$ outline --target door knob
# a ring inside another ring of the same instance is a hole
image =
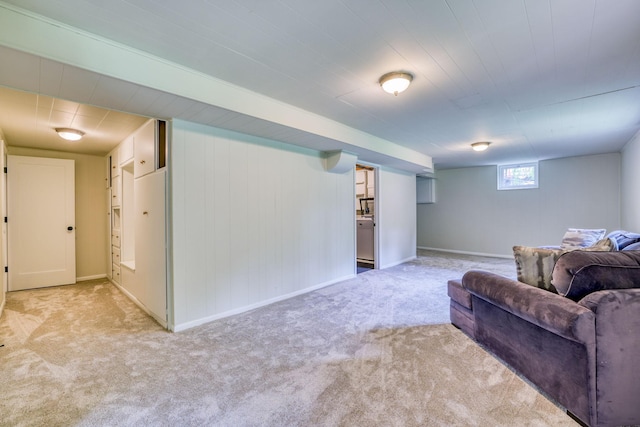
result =
[[[68,226],[67,229],[68,231],[72,231],[73,230],[73,226]]]

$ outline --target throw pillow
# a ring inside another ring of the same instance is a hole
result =
[[[582,248],[592,246],[598,241],[604,238],[607,229],[585,229],[569,228],[563,238],[561,245],[561,249],[569,249]]]
[[[593,292],[608,289],[624,289],[640,287],[640,251],[603,252],[591,251],[570,251],[561,255],[555,265],[552,275],[552,282],[559,294],[576,301]]]
[[[514,246],[513,249],[517,272],[517,280],[535,287],[548,290],[555,293],[558,293],[551,282],[551,279],[554,266],[557,260],[564,251],[559,249],[551,249],[520,246]]]
[[[517,280],[524,283],[556,293],[558,292],[552,283],[552,275],[555,264],[559,257],[566,252],[573,250],[601,252],[608,252],[614,250],[613,242],[609,239],[605,238],[600,240],[590,247],[577,249],[565,249],[519,246],[514,246],[513,250],[516,266]]]
[[[615,250],[624,250],[628,246],[640,242],[640,234],[626,231],[622,230],[617,230],[608,234],[606,237],[612,240],[615,246]]]

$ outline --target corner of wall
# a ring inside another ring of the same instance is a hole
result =
[[[620,196],[621,228],[632,231],[640,232],[640,170],[636,167],[640,160],[640,131],[638,131],[623,148],[621,152],[621,183]]]

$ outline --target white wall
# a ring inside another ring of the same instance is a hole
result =
[[[415,174],[409,174],[380,167],[377,196],[381,201],[378,213],[379,217],[376,221],[379,228],[379,239],[378,248],[379,260],[378,264],[379,268],[385,268],[416,258],[416,179]]]
[[[173,254],[173,281],[174,329],[179,330],[350,277],[355,274],[355,251],[354,172],[339,174],[326,172],[320,153],[250,136],[177,120],[173,124],[170,163],[170,177]]]
[[[436,171],[436,204],[418,204],[418,247],[433,248],[473,253],[510,256],[514,244],[531,246],[560,244],[563,235],[568,227],[587,228],[605,228],[610,231],[620,228],[620,153],[606,154],[543,161],[539,163],[539,189],[498,191],[496,181],[496,166],[490,166]]]
[[[621,195],[621,228],[627,230],[640,233],[640,135],[639,131],[625,146],[622,152],[622,172]]]

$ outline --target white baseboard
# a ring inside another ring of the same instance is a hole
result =
[[[97,279],[107,278],[107,275],[105,274],[98,274],[100,275],[95,275],[79,277],[76,278],[76,282],[92,280]]]
[[[135,304],[160,324],[163,328],[167,328],[167,324],[166,320],[164,320],[158,317],[153,313],[146,308],[137,298],[122,286],[118,283],[112,280],[109,281],[114,285],[126,296]]]
[[[177,332],[183,331],[216,320],[245,312],[291,298],[300,295],[307,293],[356,277],[355,273],[343,277],[306,288],[276,297],[245,306],[223,312],[191,321],[174,325],[172,325],[172,331]]]
[[[379,267],[380,269],[384,269],[396,266],[416,259],[418,257],[416,256],[413,256],[406,258],[393,263],[387,264],[384,265]]]
[[[475,252],[455,250],[429,247],[418,246],[417,249],[428,250],[443,252],[460,254],[469,255],[482,256],[500,258],[509,259],[513,259],[513,255],[495,254]]]
[[[6,294],[5,292],[4,297],[2,303],[0,305],[0,317],[2,316],[6,302]]]

